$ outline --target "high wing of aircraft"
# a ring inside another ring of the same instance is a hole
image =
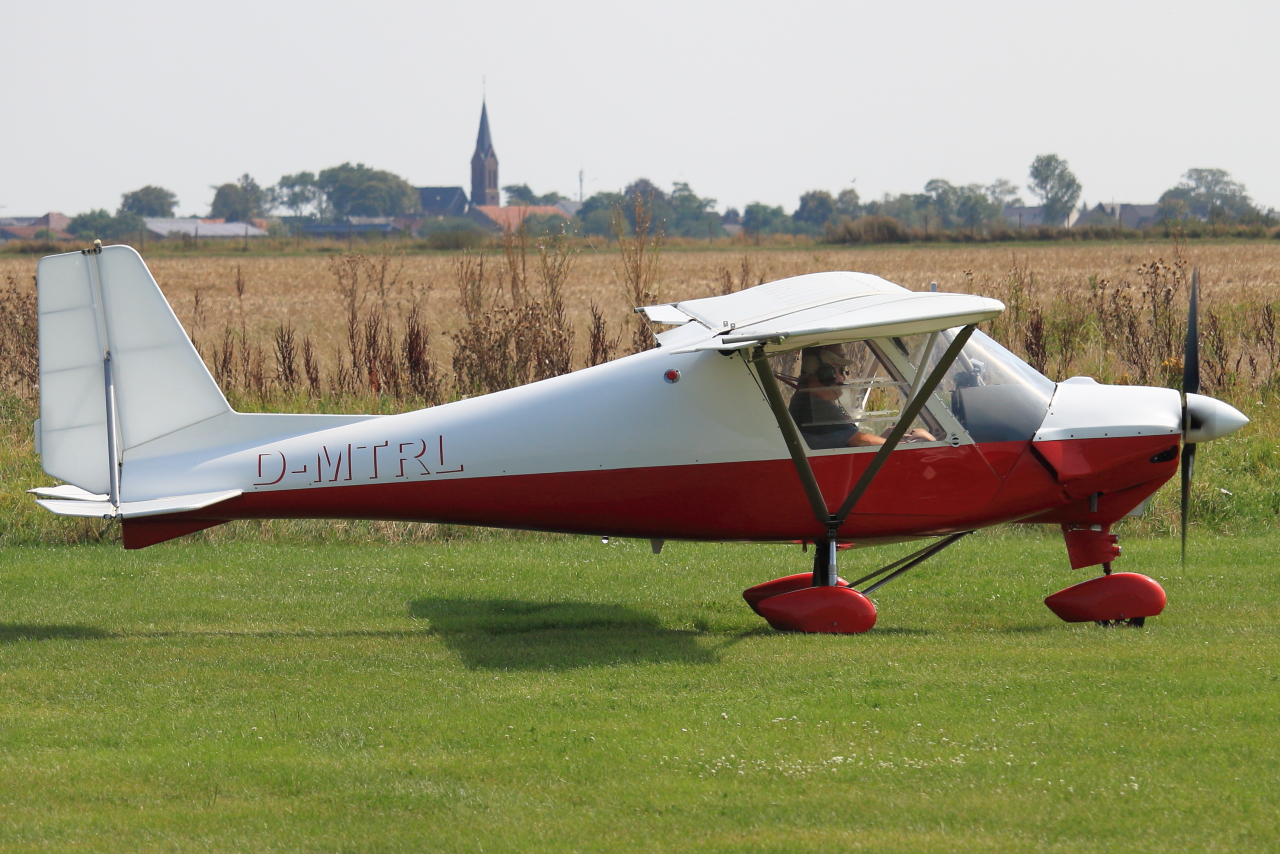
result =
[[[829,272],[793,277],[729,295],[642,308],[651,322],[668,326],[653,350],[518,388],[390,416],[247,414],[232,410],[136,251],[114,245],[43,258],[38,271],[41,404],[35,434],[45,473],[65,483],[32,491],[52,513],[120,520],[125,548],[141,548],[236,519],[313,518],[424,521],[650,539],[657,551],[665,540],[796,542],[814,545],[814,570],[766,582],[743,592],[748,603],[778,629],[854,633],[872,628],[877,612],[866,595],[976,529],[1013,521],[1060,524],[1073,568],[1103,565],[1105,575],[1056,593],[1045,602],[1067,620],[1140,621],[1164,608],[1164,591],[1146,576],[1109,571],[1120,550],[1110,529],[1183,466],[1184,506],[1197,444],[1239,429],[1248,419],[1227,404],[1199,395],[1193,305],[1185,394],[1170,389],[1101,385],[1085,377],[1054,384],[975,328],[1004,310],[997,300],[963,294],[911,292],[868,273]],[[849,584],[836,573],[839,548],[933,539],[916,553]]]

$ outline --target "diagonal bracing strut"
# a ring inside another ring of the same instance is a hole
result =
[[[852,587],[888,573],[885,577],[860,592],[864,595],[868,595],[875,590],[891,581],[973,532],[967,531],[947,536],[911,554],[873,572],[853,582],[848,586]]]
[[[976,328],[973,323],[964,327],[953,339],[933,370],[914,391],[891,432],[853,488],[835,513],[830,513],[806,453],[804,442],[795,423],[787,409],[763,346],[754,347],[750,359],[786,444],[816,519],[826,529],[823,543],[826,547],[827,561],[825,578],[815,570],[815,585],[835,585],[837,581],[836,542],[839,530],[922,409]],[[947,545],[955,541],[948,538]]]

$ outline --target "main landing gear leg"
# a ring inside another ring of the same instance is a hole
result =
[[[811,586],[815,587],[832,586],[840,586],[837,563],[837,541],[833,538],[816,541],[814,551],[814,563]],[[843,586],[848,586],[846,581]]]
[[[1046,598],[1044,603],[1058,616],[1066,622],[1091,622],[1106,627],[1125,625],[1142,628],[1146,618],[1160,614],[1166,605],[1166,594],[1155,580],[1141,574],[1112,571],[1111,560],[1121,555],[1116,536],[1109,531],[1110,525],[1062,525],[1073,570],[1101,564],[1103,575],[1069,587]]]

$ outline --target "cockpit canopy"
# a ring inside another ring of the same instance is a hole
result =
[[[847,429],[853,423],[861,432],[879,436],[887,434],[919,384],[935,367],[958,331],[953,329],[927,335],[899,336],[789,351],[769,357],[791,413],[812,451],[847,446]],[[984,334],[975,331],[916,420],[906,441],[961,441],[960,429],[975,442],[1029,441],[1045,417],[1055,384]]]

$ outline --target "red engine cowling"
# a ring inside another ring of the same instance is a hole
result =
[[[833,586],[803,588],[767,598],[758,603],[757,610],[773,628],[783,631],[850,634],[868,631],[874,626],[877,614],[873,603],[859,592],[848,587]]]
[[[1062,590],[1046,598],[1044,602],[1058,617],[1067,622],[1108,621],[1143,618],[1160,614],[1166,605],[1166,593],[1155,580],[1137,573],[1114,573],[1085,581]]]

